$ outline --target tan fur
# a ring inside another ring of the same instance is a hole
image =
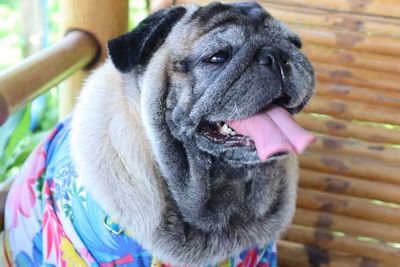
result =
[[[89,78],[84,87],[74,114],[71,137],[73,158],[79,175],[83,177],[84,184],[88,191],[93,197],[107,212],[113,218],[126,228],[134,230],[135,238],[144,244],[153,239],[151,235],[159,223],[163,207],[161,192],[157,183],[155,166],[143,128],[138,106],[139,98],[137,88],[130,88],[128,96],[122,86],[121,76],[109,61],[102,66]]]

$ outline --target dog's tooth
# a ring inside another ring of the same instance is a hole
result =
[[[232,133],[233,129],[231,129],[226,123],[224,124],[225,130],[228,134]]]
[[[218,130],[220,134],[227,135],[229,135],[231,133],[232,129],[231,130],[225,122],[220,129],[219,127],[219,130]]]
[[[224,136],[226,133],[226,128],[224,123],[221,127],[220,129],[219,127],[219,133],[223,134]]]

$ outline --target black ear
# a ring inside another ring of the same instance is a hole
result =
[[[183,16],[186,12],[185,7],[175,7],[159,11],[151,15],[141,22],[135,29],[130,32],[109,41],[108,44],[108,49],[112,62],[119,71],[125,73],[131,71],[135,66],[147,64],[153,54],[164,42],[173,27]]]

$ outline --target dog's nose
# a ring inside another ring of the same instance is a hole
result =
[[[268,66],[273,68],[275,67],[279,67],[277,68],[284,66],[288,61],[288,56],[281,50],[277,48],[269,47],[264,47],[260,49],[256,55],[256,61],[261,65]]]

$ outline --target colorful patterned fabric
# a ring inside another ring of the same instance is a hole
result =
[[[122,231],[116,223],[112,222],[84,189],[71,161],[70,150],[70,118],[56,127],[42,144],[38,146],[28,159],[10,190],[6,204],[5,225],[5,251],[10,266],[28,267],[33,266],[100,266],[104,267],[115,266],[136,266],[140,267],[155,266],[171,266],[157,261],[127,233]],[[253,266],[268,267],[276,267],[276,253],[275,242],[262,247],[249,248],[238,255],[229,258],[217,266],[226,267],[249,267]]]

